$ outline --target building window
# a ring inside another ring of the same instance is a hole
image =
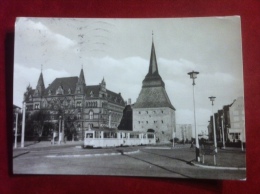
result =
[[[77,119],[80,120],[81,119],[81,115],[79,114],[77,114]]]
[[[148,114],[148,111],[145,112]]]
[[[40,109],[39,104],[35,104],[35,109]]]
[[[163,123],[163,119],[161,122]]]
[[[161,112],[163,113],[163,109]]]
[[[81,101],[77,101],[76,105],[77,107],[81,107],[82,105]]]
[[[140,110],[139,113],[140,114],[141,114]]]
[[[148,121],[145,122],[148,124]]]
[[[91,119],[92,120],[94,115],[93,111],[90,111],[89,114],[89,119]]]

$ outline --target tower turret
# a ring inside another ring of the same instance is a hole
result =
[[[42,72],[41,72],[38,80],[36,88],[34,94],[35,97],[42,97],[44,93],[45,89],[44,81]]]

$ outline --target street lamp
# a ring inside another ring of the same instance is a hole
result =
[[[23,105],[23,109],[22,114],[23,112],[22,117],[22,127],[21,142],[21,147],[23,148],[24,147],[24,143],[25,131],[25,118],[26,106],[26,102],[24,102]]]
[[[61,144],[61,134],[62,136],[61,131],[62,117],[63,116],[59,116],[59,144]]]
[[[109,128],[111,128],[111,110],[109,110]]]
[[[193,81],[192,86],[193,84],[193,98],[194,114],[194,119],[195,133],[196,149],[196,159],[199,163],[200,161],[199,144],[197,132],[196,125],[196,119],[195,104],[195,99],[194,92],[195,86],[194,88],[195,84],[195,78],[196,80],[198,73],[199,75],[199,72],[191,71],[193,72],[189,72],[188,74]]]
[[[15,141],[14,148],[17,148],[17,137],[18,123],[18,114],[20,113],[20,109],[18,108],[16,108],[15,113],[16,117],[15,128]]]
[[[224,112],[223,115],[221,117],[222,123],[221,121],[222,127],[222,137],[223,141],[222,139],[223,143],[223,149],[225,149],[225,143],[224,130],[224,124],[223,126],[224,118]]]
[[[216,134],[215,123],[214,110],[213,109],[214,101],[216,97],[212,96],[210,97],[209,98],[212,103],[212,107],[213,121],[213,125],[214,139],[214,143],[215,151],[217,154],[217,147]]]

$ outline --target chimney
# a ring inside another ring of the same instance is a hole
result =
[[[128,105],[131,105],[131,98],[129,98],[128,101]]]

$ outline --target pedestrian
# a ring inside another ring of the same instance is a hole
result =
[[[193,148],[194,148],[193,141],[191,141],[191,144],[190,149]]]

